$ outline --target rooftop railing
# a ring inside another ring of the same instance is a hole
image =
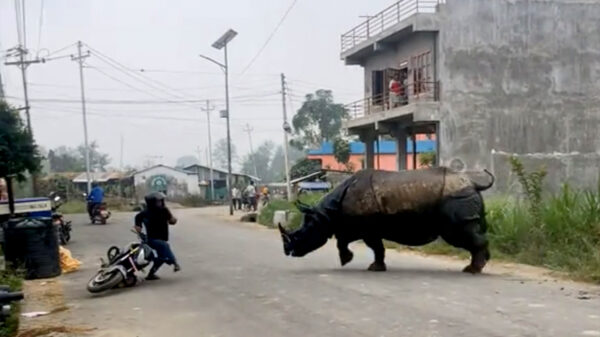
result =
[[[364,22],[360,24],[341,36],[341,49],[342,53],[348,50],[393,26],[411,16],[417,13],[436,13],[438,4],[445,3],[445,0],[402,0],[370,17]]]

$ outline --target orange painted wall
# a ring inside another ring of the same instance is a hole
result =
[[[375,169],[393,171],[397,171],[396,158],[396,154],[382,154],[380,155],[375,155]],[[320,159],[322,163],[322,168],[336,170],[346,170],[346,167],[336,161],[333,155],[309,155],[307,159]],[[362,161],[365,156],[363,155],[350,155],[350,162],[353,166],[355,171],[362,169]],[[412,154],[407,154],[407,161],[406,166],[409,170],[413,169],[413,159]],[[420,153],[417,156],[417,168],[421,168],[419,160]]]

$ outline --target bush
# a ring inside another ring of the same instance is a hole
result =
[[[600,192],[580,191],[573,191],[568,185],[564,185],[560,193],[550,197],[540,205],[540,223],[526,206],[514,203],[510,206],[496,212],[494,216],[490,216],[490,234],[493,248],[501,253],[513,256],[518,261],[534,265],[541,265],[553,269],[567,272],[578,278],[595,281],[600,281]]]
[[[17,332],[19,325],[19,321],[20,307],[18,302],[13,302],[10,316],[6,318],[6,321],[0,327],[0,337],[4,337],[15,336]],[[21,291],[23,279],[21,275],[17,272],[6,271],[2,271],[0,274],[0,284],[4,285],[8,285],[12,291]]]

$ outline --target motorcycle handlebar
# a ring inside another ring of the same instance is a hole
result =
[[[8,293],[0,293],[0,303],[5,303],[17,301],[24,299],[24,296],[22,292],[12,292]]]

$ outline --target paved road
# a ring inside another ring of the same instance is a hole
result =
[[[107,226],[81,224],[84,218],[74,217],[74,241],[67,247],[85,263],[80,271],[60,277],[70,309],[71,323],[97,326],[96,336],[174,336],[282,336],[291,337],[322,336],[458,336],[467,337],[478,336],[600,336],[600,301],[597,288],[591,288],[591,299],[577,299],[583,286],[554,280],[534,279],[508,274],[467,275],[459,272],[464,263],[416,256],[388,251],[388,273],[371,273],[364,270],[371,261],[371,252],[361,245],[354,245],[355,259],[350,265],[340,268],[333,242],[301,260],[285,257],[277,232],[254,225],[244,224],[208,217],[200,210],[178,210],[174,213],[181,219],[172,232],[172,242],[184,270],[175,274],[167,267],[161,270],[162,280],[144,283],[135,288],[115,291],[103,296],[93,296],[85,291],[85,284],[98,266],[97,260],[111,244],[123,244],[135,238],[129,231],[133,214],[116,214]]]

